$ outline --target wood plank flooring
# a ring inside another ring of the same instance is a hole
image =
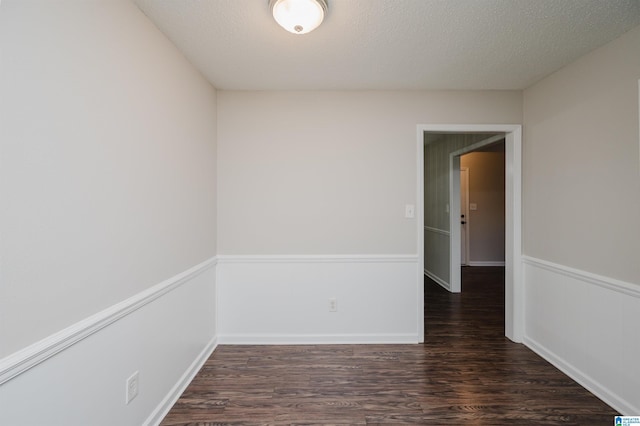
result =
[[[514,344],[504,337],[504,268],[463,268],[463,292],[454,296],[425,277],[425,345],[320,345],[296,346],[219,346],[163,421],[161,425],[219,425],[223,424],[322,425],[426,424],[433,425],[612,425],[615,413],[612,409],[555,368],[522,345]]]

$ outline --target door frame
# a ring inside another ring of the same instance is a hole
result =
[[[522,247],[521,243],[522,227],[521,187],[522,177],[522,125],[462,124],[417,124],[417,177],[416,208],[418,248],[417,301],[418,322],[417,326],[420,342],[424,342],[424,136],[424,132],[447,133],[504,133],[505,143],[505,296],[505,336],[515,342],[522,342],[524,327],[524,295],[522,271]],[[450,275],[450,289],[460,291],[460,227],[451,225],[456,214],[455,223],[459,224],[460,201],[459,196],[459,173],[452,173],[456,166],[459,170],[460,154],[451,153],[449,170],[450,200],[449,216],[450,220],[450,251],[449,255]],[[451,197],[457,184],[458,197]],[[475,147],[472,145],[464,149]]]

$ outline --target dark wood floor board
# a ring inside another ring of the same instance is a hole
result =
[[[438,425],[460,424],[477,425],[611,425],[615,414],[613,410],[550,364],[522,345],[515,344],[504,337],[504,268],[463,268],[463,293],[452,294],[425,278],[425,343],[421,345],[365,345],[219,346],[163,421],[164,426],[241,424],[246,425],[361,425],[415,424]]]
[[[279,388],[275,390],[275,394],[286,396],[298,395],[307,398],[316,398],[321,399],[326,398],[343,397],[347,398],[356,397],[373,398],[392,399],[398,397],[405,397],[407,393],[402,390],[389,390],[381,388],[370,388],[346,389],[352,384],[347,384],[340,387],[330,387],[310,389],[288,388]]]

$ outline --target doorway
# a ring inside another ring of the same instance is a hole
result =
[[[418,312],[424,312],[424,294],[423,279],[425,268],[425,240],[424,169],[424,151],[425,135],[431,133],[486,135],[483,139],[475,144],[468,145],[450,154],[448,167],[449,177],[449,204],[445,206],[449,224],[447,237],[449,245],[448,262],[449,267],[448,280],[442,280],[451,292],[459,292],[461,288],[461,276],[460,271],[461,253],[460,204],[460,155],[477,149],[485,144],[495,143],[500,138],[505,138],[505,318],[505,336],[516,342],[522,342],[524,318],[523,313],[521,263],[521,125],[418,125],[417,146],[418,155],[417,200],[416,210],[418,233]],[[420,320],[418,326],[419,335],[424,339],[424,323]],[[492,136],[497,139],[491,141]]]

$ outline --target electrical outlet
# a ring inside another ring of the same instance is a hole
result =
[[[126,398],[125,402],[128,404],[138,395],[139,389],[139,371],[135,371],[126,381]]]
[[[332,312],[337,312],[337,299],[335,298],[330,298],[329,301],[329,311]]]

